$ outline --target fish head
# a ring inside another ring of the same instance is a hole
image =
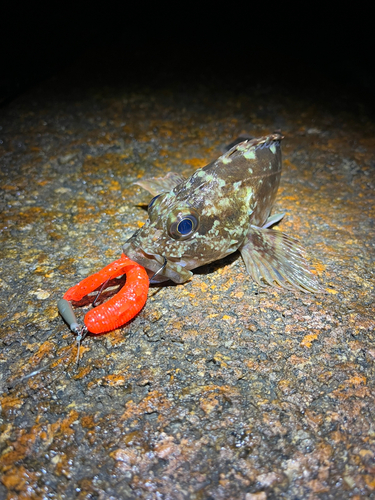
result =
[[[215,214],[204,209],[204,192],[210,186],[198,190],[198,194],[190,190],[188,196],[184,185],[180,191],[175,189],[168,193],[164,193],[153,198],[148,207],[149,218],[146,222],[124,245],[123,251],[131,259],[135,261],[153,273],[159,271],[166,259],[167,263],[157,280],[170,279],[177,283],[183,283],[192,277],[190,270],[218,259],[232,252],[237,248],[231,248],[231,242],[232,238],[229,233],[219,234],[220,219]]]

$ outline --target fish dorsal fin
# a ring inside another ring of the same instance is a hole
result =
[[[223,161],[235,158],[239,156],[243,156],[248,159],[256,159],[252,157],[256,150],[260,149],[269,148],[272,152],[274,147],[279,144],[284,137],[280,133],[275,133],[269,135],[258,138],[254,138],[250,140],[245,140],[239,143],[237,141],[233,141],[234,146],[230,149],[223,155],[219,158]]]
[[[244,133],[239,136],[229,144],[224,147],[222,151],[226,152],[230,150],[235,146],[240,143],[253,139],[253,136]]]
[[[304,256],[304,250],[296,240],[279,231],[251,226],[248,239],[240,250],[246,266],[247,270],[254,280],[261,286],[268,284],[272,286],[277,285],[283,288],[294,290],[300,290],[306,292],[322,292],[324,291],[311,271]]]
[[[146,179],[142,179],[138,181],[134,182],[134,184],[138,185],[148,191],[154,196],[164,193],[169,192],[176,186],[186,180],[183,176],[174,172],[169,172],[166,176],[162,177],[157,177]]]

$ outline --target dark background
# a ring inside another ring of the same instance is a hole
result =
[[[344,13],[342,6],[331,9],[308,5],[288,10],[285,5],[231,4],[224,5],[212,4],[212,8],[195,8],[188,4],[177,4],[173,7],[126,4],[119,10],[108,4],[73,7],[25,7],[20,5],[9,12],[9,5],[3,10],[0,23],[1,41],[0,104],[5,107],[15,98],[40,82],[53,76],[61,77],[70,68],[76,72],[76,85],[87,85],[91,83],[114,84],[146,84],[152,87],[171,79],[183,85],[195,85],[200,82],[221,88],[237,86],[243,90],[248,85],[281,85],[293,92],[334,96],[337,91],[348,92],[348,100],[356,96],[372,110],[374,79],[372,72],[373,62],[370,16],[353,5]]]

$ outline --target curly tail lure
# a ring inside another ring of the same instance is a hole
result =
[[[145,269],[122,254],[121,258],[111,263],[98,272],[86,278],[68,290],[56,305],[62,317],[73,333],[77,335],[78,350],[77,357],[78,361],[80,343],[88,332],[95,334],[106,333],[122,326],[136,316],[144,306],[147,300],[149,285],[149,278]],[[109,281],[126,274],[126,282],[119,292],[104,303],[94,308],[87,313],[84,319],[84,325],[80,325],[77,320],[71,304],[77,303],[93,292],[98,291],[94,304]]]

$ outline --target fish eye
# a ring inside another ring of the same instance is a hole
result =
[[[185,240],[190,238],[197,230],[199,225],[199,221],[198,217],[191,213],[187,214],[183,214],[179,213],[177,217],[169,226],[168,230],[169,234],[173,239],[180,240]]]
[[[150,209],[154,204],[157,198],[158,198],[162,195],[159,194],[152,198],[148,205],[148,209]]]
[[[185,236],[189,234],[192,230],[194,226],[194,223],[191,218],[187,217],[183,219],[177,224],[176,230],[177,228],[178,233]]]

